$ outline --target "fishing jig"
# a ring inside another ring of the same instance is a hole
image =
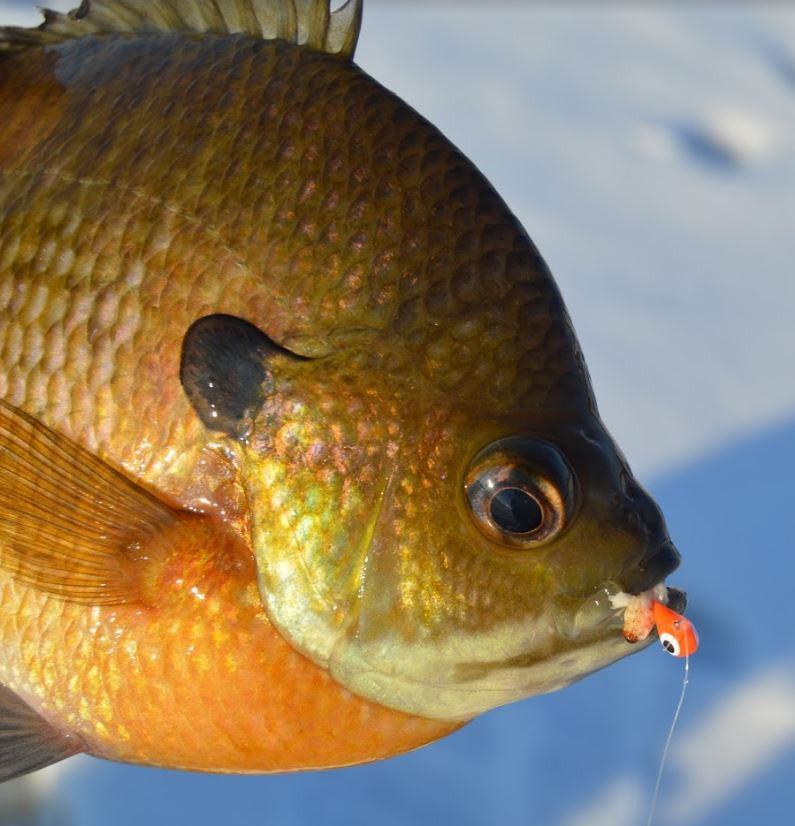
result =
[[[682,615],[657,600],[652,600],[651,605],[654,621],[661,644],[666,651],[673,656],[685,658],[685,665],[682,688],[664,746],[647,818],[646,826],[652,826],[659,796],[661,782],[671,742],[684,700],[689,680],[689,657],[697,651],[699,642],[698,635],[693,624]]]
[[[698,635],[692,623],[682,615],[673,610],[659,601],[652,600],[652,611],[660,642],[664,649],[674,657],[685,657],[693,654],[697,651],[699,643]]]

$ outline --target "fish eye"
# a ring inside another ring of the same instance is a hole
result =
[[[540,528],[543,523],[543,512],[542,507],[533,495],[524,489],[505,487],[497,491],[492,497],[489,503],[490,518],[498,527],[507,532],[519,534],[529,533]]]
[[[662,646],[667,652],[673,656],[679,656],[680,652],[680,647],[679,642],[675,636],[666,632],[659,635],[659,639]]]
[[[466,475],[465,490],[470,513],[477,527],[490,539],[513,548],[535,547],[559,535],[571,521],[575,505],[575,488],[573,474],[559,450],[546,441],[524,437],[512,437],[497,441],[484,449],[475,457]]]

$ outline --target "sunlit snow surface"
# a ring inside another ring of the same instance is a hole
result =
[[[795,639],[791,596],[795,554],[792,468],[795,461],[795,10],[778,5],[653,5],[523,4],[427,2],[369,2],[357,61],[445,131],[485,172],[526,226],[556,275],[580,336],[604,418],[635,468],[660,501],[685,562],[673,580],[689,590],[692,618],[701,632],[701,648],[691,665],[691,684],[661,795],[658,823],[739,826],[754,822],[787,822],[795,805]],[[562,692],[493,711],[446,741],[383,764],[324,773],[256,778],[212,777],[119,766],[86,759],[62,776],[59,802],[80,826],[151,823],[219,824],[485,824],[508,826],[630,826],[643,822],[659,755],[681,683],[681,663],[652,648]],[[32,24],[36,12],[20,13],[20,3],[0,2],[0,20]]]

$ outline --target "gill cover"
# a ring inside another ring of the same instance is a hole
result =
[[[378,353],[340,353],[314,361],[270,360],[259,409],[252,412],[247,438],[237,444],[241,480],[248,498],[259,591],[270,618],[291,644],[349,689],[383,705],[427,717],[456,721],[535,693],[557,689],[637,649],[625,643],[603,591],[605,581],[630,569],[667,538],[653,507],[645,523],[616,490],[624,467],[607,437],[594,428],[591,438],[576,446],[581,431],[561,429],[560,440],[526,436],[490,439],[481,435],[485,424],[469,411],[447,408],[432,393],[424,402],[413,369],[380,370]],[[527,517],[522,500],[509,497],[498,518],[499,537],[475,521],[482,506],[494,518],[494,507],[479,492],[468,505],[466,481],[485,478],[539,502],[540,526],[512,524]],[[575,472],[590,464],[581,505]]]
[[[276,355],[299,361],[303,359],[275,343],[257,327],[241,318],[223,314],[214,314],[199,319],[190,326],[183,340],[180,365],[180,379],[189,401],[204,425],[211,430],[220,431],[236,439],[244,439],[247,435],[253,415],[260,409],[271,382],[271,375],[268,363]]]

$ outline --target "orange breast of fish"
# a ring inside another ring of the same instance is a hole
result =
[[[389,756],[418,746],[452,731],[456,726],[394,712],[350,694],[293,649],[273,629],[262,609],[252,564],[242,554],[230,565],[229,548],[217,548],[197,556],[195,544],[183,550],[172,543],[172,556],[155,583],[158,606],[85,607],[67,603],[4,580],[0,588],[3,680],[59,727],[76,733],[89,753],[130,762],[215,771],[269,771],[345,765]]]
[[[179,508],[196,509],[229,526],[234,539],[218,543],[176,542],[154,580],[158,596],[152,603],[90,606],[62,600],[0,574],[0,680],[58,726],[78,733],[91,753],[134,762],[223,771],[256,771],[342,765],[398,753],[442,736],[457,726],[394,712],[352,695],[289,646],[272,627],[263,611],[247,536],[248,515],[234,469],[190,408],[179,382],[180,346],[191,322],[212,312],[242,316],[307,356],[330,346],[327,332],[355,325],[386,330],[394,316],[393,241],[400,237],[403,255],[411,255],[411,237],[394,235],[372,250],[390,199],[406,198],[405,215],[422,206],[423,183],[433,173],[433,137],[413,114],[348,62],[302,48],[246,38],[154,36],[146,38],[92,37],[46,49],[34,48],[0,58],[0,115],[5,136],[0,151],[0,396],[94,453]],[[401,172],[415,192],[395,191],[382,170],[397,166],[402,151]],[[372,238],[349,232],[350,218],[370,215]]]

